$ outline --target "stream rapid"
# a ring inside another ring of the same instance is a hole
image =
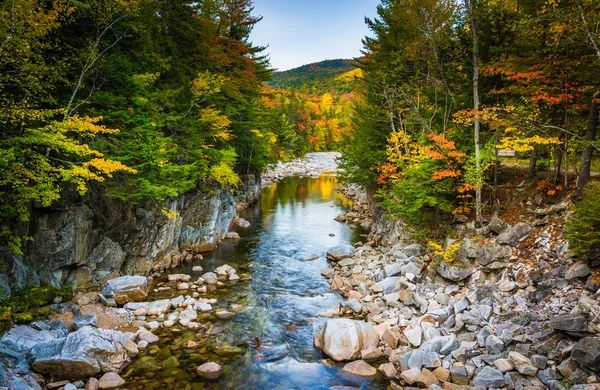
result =
[[[200,330],[191,330],[183,327],[163,328],[155,332],[161,338],[158,343],[142,351],[125,372],[126,388],[131,390],[174,389],[338,389],[348,387],[366,389],[386,388],[382,378],[364,378],[345,373],[341,369],[345,363],[322,362],[325,357],[313,346],[313,337],[325,319],[317,316],[343,299],[339,294],[331,290],[320,270],[329,267],[324,254],[329,247],[361,240],[361,231],[335,221],[335,216],[350,209],[353,203],[333,188],[338,185],[335,177],[326,175],[318,178],[288,178],[262,189],[261,201],[240,214],[252,224],[248,229],[236,228],[242,239],[224,241],[215,251],[205,254],[202,261],[184,264],[168,272],[192,274],[192,267],[200,265],[206,273],[226,263],[236,269],[242,280],[218,289],[213,286],[203,297],[216,299],[213,309],[237,312],[233,318],[226,320],[217,319],[212,312],[199,314]],[[218,362],[223,368],[225,374],[217,380],[204,380],[196,374],[196,367],[210,361]],[[182,293],[173,290],[150,293],[148,301],[176,297]],[[315,260],[306,261],[313,253],[321,257]],[[153,285],[164,281],[165,275]]]

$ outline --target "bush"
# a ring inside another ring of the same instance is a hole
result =
[[[591,252],[600,250],[600,183],[596,182],[590,182],[583,190],[583,199],[576,203],[572,217],[567,221],[566,226],[565,238],[569,239],[569,247],[572,252],[579,256],[585,255]]]

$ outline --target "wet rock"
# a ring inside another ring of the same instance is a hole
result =
[[[571,358],[582,365],[590,368],[595,371],[600,371],[600,337],[587,337],[589,338],[584,338],[578,341],[574,346],[571,353]]]
[[[334,360],[339,361],[350,360],[360,358],[361,351],[371,347],[376,348],[379,343],[379,337],[374,327],[366,322],[347,319],[333,319],[326,322],[317,333],[314,338],[314,342],[315,346],[327,355]]]
[[[215,284],[218,282],[218,278],[216,274],[212,272],[208,272],[204,274],[203,274],[201,278],[202,279],[204,283],[206,283],[210,285]]]
[[[311,261],[316,260],[320,258],[321,257],[315,254],[313,254],[303,260],[307,261]]]
[[[489,366],[485,366],[474,378],[473,384],[477,386],[482,386],[488,388],[501,388],[505,386],[505,382],[504,375],[499,371]]]
[[[147,277],[141,276],[123,276],[118,278],[107,281],[102,291],[102,295],[107,298],[113,298],[117,304],[122,305],[129,302],[140,302],[147,298],[148,290],[148,281]]]
[[[327,259],[336,262],[354,256],[355,248],[351,245],[347,244],[345,245],[341,245],[333,247],[328,249],[326,255]]]
[[[523,355],[515,351],[511,351],[508,355],[508,359],[511,361],[515,368],[518,372],[524,375],[535,375],[539,369],[533,365],[530,359]]]
[[[51,375],[57,379],[69,379],[74,380],[88,378],[104,372],[118,372],[131,361],[131,356],[135,356],[138,351],[134,342],[125,333],[109,330],[93,328],[88,326],[70,334],[65,338],[38,344],[31,350],[32,360],[32,368],[39,372]]]
[[[192,269],[192,273],[199,274],[201,274],[203,272],[203,268],[200,266],[193,266]]]
[[[220,365],[214,362],[210,362],[203,364],[197,368],[198,375],[206,379],[216,379],[223,375],[223,371]]]
[[[239,234],[236,232],[228,232],[224,234],[224,239],[239,239],[241,238]]]
[[[565,273],[565,279],[567,280],[571,280],[586,277],[592,273],[590,268],[589,267],[586,263],[574,263]]]
[[[103,375],[99,380],[98,387],[100,389],[113,389],[121,386],[125,384],[125,381],[117,373],[113,372],[108,372]]]
[[[137,337],[140,341],[144,341],[148,343],[148,344],[152,344],[157,342],[159,341],[159,337],[150,332],[143,330],[142,330],[137,333]]]
[[[221,310],[215,312],[215,316],[220,319],[225,320],[233,318],[235,315],[235,313],[223,310]]]
[[[237,221],[236,221],[238,226],[242,228],[249,228],[251,223],[243,218],[238,218]]]
[[[549,327],[558,330],[566,331],[571,332],[583,332],[587,330],[587,319],[582,315],[564,315],[560,316],[556,316],[549,321]]]
[[[376,369],[364,361],[362,360],[358,360],[347,364],[341,369],[344,371],[355,375],[362,376],[372,376],[376,375],[377,371]]]

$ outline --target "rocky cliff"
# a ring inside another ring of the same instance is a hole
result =
[[[34,210],[34,217],[24,229],[33,240],[26,243],[23,256],[14,255],[7,248],[0,248],[0,257],[5,263],[0,272],[0,284],[3,288],[1,295],[10,294],[10,286],[35,286],[41,283],[57,286],[72,285],[78,289],[101,285],[104,281],[122,274],[148,274],[175,266],[183,261],[191,260],[201,252],[213,249],[222,239],[236,217],[236,211],[256,201],[260,195],[260,177],[249,175],[243,177],[243,186],[234,190],[207,185],[161,203],[150,201],[134,206],[100,197],[89,196],[84,199],[69,200],[54,208]]]

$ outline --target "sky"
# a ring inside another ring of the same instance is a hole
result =
[[[269,46],[267,50],[270,56],[272,66],[279,70],[286,70],[306,64],[330,59],[359,57],[362,46],[361,39],[370,32],[364,23],[364,16],[375,17],[378,0],[254,0],[254,9],[253,15],[263,15],[263,20],[255,26],[250,39],[255,46]]]

